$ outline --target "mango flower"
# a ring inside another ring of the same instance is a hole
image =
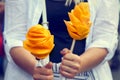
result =
[[[30,54],[32,54],[39,59],[43,59],[47,57],[50,53],[54,47],[54,36],[52,35],[51,34],[49,30],[45,28],[41,25],[34,25],[36,26],[32,26],[29,30],[26,35],[26,40],[23,41],[23,47],[29,51],[32,53]]]
[[[65,24],[66,24],[69,35],[74,39],[72,40],[81,40],[86,38],[87,37],[90,30],[91,23],[90,18],[90,13],[89,6],[87,2],[80,2],[79,4],[75,5],[74,9],[72,9],[70,13],[69,11],[68,13],[70,20],[71,21],[68,21],[64,20]]]

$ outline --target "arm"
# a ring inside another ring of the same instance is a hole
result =
[[[10,52],[11,56],[17,65],[19,66],[26,71],[32,75],[34,79],[38,79],[41,78],[39,79],[52,80],[53,78],[52,67],[52,63],[48,63],[44,68],[38,67],[36,67],[37,61],[35,57],[29,52],[22,47],[15,47],[11,49]]]
[[[118,2],[113,0],[109,1],[105,0],[101,0],[98,7],[97,8],[96,17],[94,22],[91,28],[92,28],[87,40],[89,40],[87,44],[86,50],[82,55],[78,56],[74,54],[69,50],[67,49],[63,49],[61,52],[64,56],[62,60],[62,63],[60,67],[60,71],[62,75],[69,78],[73,78],[77,73],[86,72],[84,71],[90,70],[97,66],[101,64],[102,66],[102,63],[111,59],[114,54],[114,50],[116,49],[117,45],[117,39],[118,19],[119,19],[118,14]],[[91,1],[92,3],[92,0],[88,0]]]
[[[10,54],[13,59],[17,65],[18,65],[24,69],[31,74],[33,74],[33,69],[34,71],[35,66],[37,63],[37,61],[33,55],[22,47],[18,46],[20,47],[14,47],[10,50]]]
[[[28,10],[28,3],[34,0],[27,0],[24,2],[22,0],[16,1],[6,0],[5,9],[5,27],[4,32],[5,48],[6,52],[8,60],[10,60],[7,62],[14,62],[23,70],[27,72],[32,76],[33,76],[34,79],[39,79],[52,80],[53,76],[52,69],[52,65],[53,64],[49,63],[44,67],[42,68],[40,67],[36,67],[37,61],[35,57],[28,51],[23,48],[23,40],[25,39],[26,31],[27,33],[28,15],[27,17],[28,12],[31,12],[29,11]]]
[[[95,47],[94,48],[90,48],[83,53],[80,57],[80,61],[81,63],[79,64],[84,65],[80,67],[83,69],[80,69],[80,73],[82,71],[86,71],[91,69],[100,64],[104,59],[108,53],[107,49],[103,48],[99,48]]]
[[[102,62],[106,56],[108,52],[105,48],[97,48],[93,47],[95,48],[90,48],[83,53],[83,54],[79,56],[72,53],[70,50],[66,49],[66,48],[61,51],[61,54],[65,55],[64,56],[62,60],[62,62],[60,68],[60,73],[64,76],[71,78],[73,78],[76,74],[89,70],[93,68]]]

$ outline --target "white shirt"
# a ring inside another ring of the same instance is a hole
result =
[[[43,9],[43,1],[45,0],[6,0],[5,3],[5,24],[4,35],[5,49],[8,61],[8,63],[6,71],[5,80],[33,80],[31,75],[30,75],[17,66],[12,59],[9,53],[9,51],[12,47],[17,46],[23,46],[23,40],[25,39],[25,35],[30,26],[37,24],[38,22]],[[116,49],[118,40],[117,39],[118,34],[117,29],[118,29],[119,11],[119,1],[117,0],[89,0],[91,16],[92,26],[91,25],[91,30],[86,41],[86,51],[88,48],[95,47],[105,48],[107,49],[109,53],[108,54],[101,64],[92,69],[95,77],[95,80],[113,80],[112,77],[110,69],[107,62],[109,60],[113,57],[115,49]],[[107,75],[106,73],[107,71]]]

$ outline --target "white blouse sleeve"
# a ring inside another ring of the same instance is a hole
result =
[[[13,47],[19,46],[23,46],[23,41],[25,38],[26,33],[29,27],[31,27],[33,25],[38,23],[40,16],[42,12],[42,4],[43,0],[34,0],[36,1],[32,0],[6,0],[5,3],[5,19],[4,34],[3,32],[4,36],[4,40],[6,55],[10,58],[11,58],[9,54],[10,49]]]
[[[91,28],[91,31],[89,35],[87,40],[87,44],[86,49],[93,47],[107,48],[105,49],[107,49],[109,53],[108,54],[103,62],[106,60],[108,60],[112,58],[114,54],[115,50],[117,46],[118,41],[117,36],[118,38],[118,30],[117,32],[118,28],[119,12],[119,6],[118,2],[119,4],[118,0],[96,0],[99,1],[98,6],[96,10],[96,14],[93,16],[95,16],[93,24]],[[91,2],[93,1],[91,0],[90,0]]]

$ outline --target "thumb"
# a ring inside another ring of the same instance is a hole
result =
[[[63,48],[65,49],[61,50],[61,52],[59,52],[63,55],[65,55],[72,52],[67,48]]]
[[[45,68],[52,69],[53,64],[54,63],[50,62],[45,66]]]

